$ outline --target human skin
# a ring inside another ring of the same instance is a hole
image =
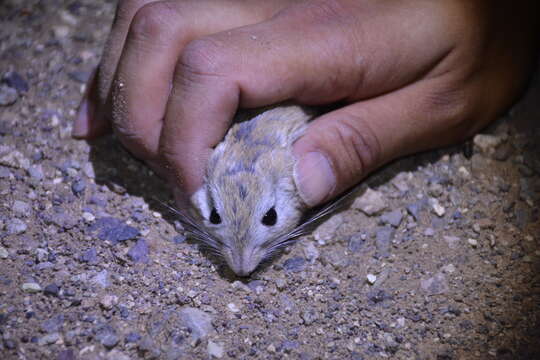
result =
[[[472,135],[507,109],[522,91],[533,65],[538,41],[537,5],[535,1],[408,0],[355,0],[273,1],[187,0],[181,1],[129,0],[120,2],[97,75],[89,84],[74,125],[73,137],[91,139],[113,128],[122,143],[136,156],[144,160],[189,195],[202,185],[205,166],[214,146],[221,141],[238,108],[250,108],[287,101],[308,105],[319,105],[339,102],[342,106],[315,119],[292,149],[297,161],[294,174],[299,193],[308,205],[313,206],[329,200],[358,182],[371,171],[400,156],[461,141]]]

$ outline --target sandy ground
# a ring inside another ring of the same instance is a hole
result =
[[[91,69],[96,65],[112,16],[115,2],[6,0],[0,3],[0,344],[1,359],[382,359],[540,359],[540,211],[540,132],[532,126],[540,121],[538,85],[533,85],[525,100],[472,143],[412,157],[394,163],[368,182],[350,207],[327,220],[311,235],[305,237],[266,268],[248,279],[236,279],[229,271],[211,262],[193,243],[186,240],[174,218],[154,199],[171,199],[163,183],[130,156],[110,136],[91,144],[70,139],[72,117]]]

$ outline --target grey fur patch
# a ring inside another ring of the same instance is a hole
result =
[[[224,175],[229,176],[237,174],[241,172],[252,173],[255,171],[254,165],[253,163],[249,163],[242,161],[238,161],[240,162],[237,162],[231,167],[226,170]]]
[[[248,122],[244,122],[239,124],[234,136],[237,141],[244,141],[248,142],[252,132],[255,127],[255,122],[249,121]]]

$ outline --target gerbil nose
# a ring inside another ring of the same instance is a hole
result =
[[[247,251],[245,250],[236,256],[235,256],[231,265],[231,269],[234,271],[236,275],[246,277],[250,275],[257,267],[259,263],[255,258],[254,253],[251,249]]]

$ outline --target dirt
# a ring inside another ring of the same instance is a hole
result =
[[[539,96],[540,80],[536,79],[520,103],[473,141],[455,147],[417,155],[395,162],[367,181],[357,199],[248,280],[234,277],[227,269],[215,263],[183,236],[181,227],[159,201],[170,201],[171,197],[163,183],[141,163],[133,159],[110,135],[91,144],[71,139],[72,120],[91,71],[96,65],[114,13],[115,2],[6,0],[0,4],[0,330],[1,359],[363,359],[540,359],[540,167]]]

